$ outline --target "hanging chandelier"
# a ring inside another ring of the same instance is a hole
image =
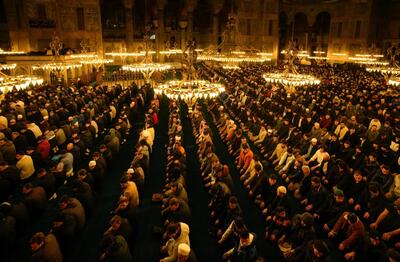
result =
[[[4,50],[0,48],[0,55],[18,55],[25,54],[25,52],[19,51],[4,51]]]
[[[271,59],[272,53],[259,52],[256,48],[245,46],[241,43],[243,43],[243,36],[240,34],[237,16],[233,12],[229,14],[228,21],[225,28],[224,32],[222,34],[222,39],[221,43],[217,46],[211,46],[206,49],[202,54],[196,58],[201,61],[214,62],[220,63],[222,67],[226,69],[238,69],[240,63],[262,63],[273,60]]]
[[[241,68],[237,65],[222,65],[222,68],[226,70],[238,70]]]
[[[9,92],[15,88],[17,91],[23,90],[30,86],[34,86],[43,84],[44,80],[41,78],[33,76],[9,76],[0,72],[0,92],[4,94],[8,92]]]
[[[321,61],[325,60],[329,60],[328,56],[327,58],[326,56],[326,52],[324,51],[319,50],[315,50],[314,52],[313,50],[313,55],[310,55],[306,58],[313,60]]]
[[[164,94],[170,99],[176,100],[180,99],[185,101],[195,99],[203,99],[213,98],[217,97],[220,93],[224,92],[225,89],[223,85],[218,83],[212,83],[208,81],[204,80],[190,80],[186,81],[172,80],[158,86],[155,90],[155,94]]]
[[[380,73],[384,78],[387,84],[391,85],[395,85],[398,86],[399,80],[398,76],[400,75],[400,66],[397,61],[397,56],[400,55],[400,49],[395,46],[391,46],[387,51],[387,56],[389,57],[389,61],[377,62],[373,64],[366,67],[366,71],[376,73]],[[384,57],[383,55],[379,55],[379,57]]]
[[[95,67],[97,71],[102,65],[112,63],[115,61],[112,59],[103,59],[99,58],[97,54],[81,53],[82,54],[72,55],[69,57],[74,58],[80,58],[79,63],[83,65],[91,65]]]
[[[0,64],[0,70],[12,70],[16,68],[16,64]]]
[[[195,41],[189,41],[186,48],[183,52],[184,59],[183,62],[182,67],[184,71],[184,76],[185,76],[183,80],[175,80],[169,81],[163,84],[158,85],[154,90],[156,94],[162,94],[166,95],[170,99],[177,100],[181,100],[185,102],[189,107],[189,111],[191,112],[193,106],[198,99],[211,99],[216,97],[223,92],[224,92],[225,88],[222,84],[218,83],[213,83],[206,80],[198,79],[197,73],[194,67],[196,60],[197,55],[195,49]]]
[[[296,87],[312,85],[316,85],[320,84],[320,80],[313,76],[305,74],[300,74],[297,70],[297,68],[294,62],[299,57],[298,55],[299,51],[293,42],[294,41],[290,41],[288,46],[284,53],[287,59],[287,63],[283,72],[279,73],[267,73],[263,74],[263,77],[267,83],[275,84],[279,84],[283,85],[287,92],[292,93],[296,91]]]
[[[56,73],[58,77],[61,77],[61,73],[65,70],[71,69],[78,68],[82,66],[80,63],[73,62],[69,62],[65,61],[65,57],[59,54],[63,46],[63,44],[61,41],[58,36],[54,36],[49,46],[51,49],[54,55],[53,56],[53,61],[49,63],[37,65],[32,67],[33,70],[48,70]]]
[[[85,60],[81,60],[80,63],[83,64],[89,64],[94,66],[98,68],[99,67],[105,64],[113,63],[115,61],[111,59],[107,59],[95,58],[96,59]]]
[[[146,26],[146,31],[144,35],[144,51],[137,53],[132,53],[133,56],[142,56],[145,58],[139,63],[134,63],[122,66],[122,70],[127,71],[138,73],[142,73],[143,77],[145,78],[146,82],[149,82],[151,77],[154,72],[160,72],[168,70],[172,68],[170,65],[163,63],[156,63],[152,62],[152,58],[151,55],[157,53],[151,49],[151,41],[150,28]]]
[[[382,61],[380,60],[385,57],[383,56],[385,55],[380,54],[380,50],[377,48],[375,44],[373,44],[368,47],[362,48],[360,53],[358,53],[352,56],[348,56],[347,60],[350,62],[371,67],[375,67],[388,66],[388,62]]]
[[[398,86],[400,86],[400,77],[394,77],[390,79],[389,78],[388,83],[389,85]]]

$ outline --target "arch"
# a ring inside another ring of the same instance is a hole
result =
[[[313,25],[313,29],[318,33],[321,35],[329,35],[330,30],[331,16],[329,12],[324,11],[317,14],[315,21]]]
[[[180,14],[180,13],[184,6],[184,1],[168,1],[168,2],[164,10],[165,10],[165,20],[164,24],[166,28],[168,27],[172,29],[170,30],[175,30],[179,29],[179,20],[181,19]]]
[[[301,12],[296,12],[298,13],[295,13],[293,21],[291,25],[291,32],[290,36],[294,41],[298,43],[300,47],[306,47],[307,43],[308,36],[309,30],[308,22],[308,18],[306,14]]]
[[[331,22],[331,16],[329,12],[324,11],[317,14],[314,24],[313,23],[312,27],[311,48],[313,51],[317,49],[321,49],[321,51],[326,51],[328,47],[329,38]]]
[[[228,17],[230,13],[237,13],[237,12],[239,8],[240,2],[234,1],[224,1],[223,7],[222,7],[220,12],[218,16],[219,21],[218,22],[219,25],[218,32],[220,36],[225,29],[225,28],[228,21]]]
[[[156,15],[157,10],[153,10],[154,8],[156,9],[156,5],[155,1],[151,0],[142,0],[140,1],[135,1],[134,10],[134,38],[138,39],[142,39],[145,31],[145,26],[151,24]]]
[[[211,5],[209,4],[207,0],[198,0],[197,5],[193,13],[193,27],[194,31],[199,32],[206,32],[210,30],[212,25],[212,15],[213,17]]]
[[[288,24],[288,15],[284,12],[283,11],[279,13],[279,49],[283,49],[285,46],[287,42],[288,33],[289,29]]]
[[[125,16],[124,5],[122,1],[120,0],[117,0],[113,1],[103,1],[101,4],[101,17],[102,21],[103,29],[108,29],[125,28]]]
[[[308,18],[306,14],[304,13],[299,12],[294,15],[294,31],[295,33],[300,32],[304,32],[308,30]]]

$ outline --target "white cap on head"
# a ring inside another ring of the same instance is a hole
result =
[[[282,186],[279,186],[277,189],[277,191],[283,194],[287,194],[287,190],[286,187]]]
[[[191,250],[190,246],[184,243],[180,244],[179,243],[178,250],[178,255],[185,256],[185,257],[189,256]]]
[[[133,174],[134,173],[134,169],[133,168],[129,168],[127,171],[128,174]]]
[[[20,120],[24,117],[20,114],[18,114],[17,117],[18,120]]]
[[[316,143],[318,142],[317,138],[313,138],[312,137],[311,142]]]
[[[89,167],[95,167],[96,165],[96,161],[93,160],[89,162]]]

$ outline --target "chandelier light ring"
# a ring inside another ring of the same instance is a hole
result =
[[[44,80],[42,78],[36,77],[30,76],[32,77],[24,76],[1,76],[0,79],[0,90],[2,93],[6,93],[14,88],[16,88],[18,91],[23,90],[32,85],[34,86],[43,84]]]
[[[310,75],[299,74],[289,73],[264,73],[263,77],[267,83],[281,84],[287,86],[297,86],[312,85],[316,85],[320,84],[320,80]]]
[[[393,78],[389,79],[388,84],[391,85],[396,86],[396,87],[400,86],[400,77],[396,77],[398,78]]]
[[[176,100],[180,99],[185,101],[190,100],[193,98],[200,99],[204,98],[205,99],[218,97],[217,96],[226,90],[223,85],[218,83],[214,83],[204,80],[191,80],[185,81],[173,80],[157,86],[155,89],[155,94],[164,94],[170,99]]]
[[[82,64],[87,64],[100,65],[105,64],[112,63],[115,61],[111,59],[94,59],[92,60],[83,60],[79,62]]]
[[[34,70],[38,70],[40,69],[54,71],[61,71],[67,69],[67,70],[70,69],[78,68],[82,67],[82,64],[74,63],[48,63],[50,64],[46,64],[34,66],[31,68]]]
[[[214,55],[200,55],[196,58],[201,61],[214,61],[224,63],[261,63],[269,61],[273,60],[269,57],[264,57],[244,56],[240,56]]]
[[[171,69],[172,67],[171,65],[158,63],[142,63],[140,64],[134,64],[126,65],[122,67],[122,70],[136,72],[144,72],[161,71],[165,71]]]
[[[369,72],[378,72],[384,74],[389,74],[396,75],[400,74],[400,68],[394,67],[369,67],[365,69]]]
[[[12,70],[16,68],[16,64],[0,64],[0,70]]]
[[[19,51],[4,51],[4,50],[0,48],[0,55],[18,55],[25,54],[25,52]]]

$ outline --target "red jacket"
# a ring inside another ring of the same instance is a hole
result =
[[[153,115],[153,124],[156,125],[158,124],[158,117],[157,113],[154,112]]]
[[[51,148],[50,144],[47,140],[43,140],[38,144],[37,148],[41,155],[43,159],[45,159],[49,157],[50,152]]]
[[[341,244],[342,244],[347,248],[352,246],[357,243],[357,241],[361,238],[363,238],[365,233],[365,229],[362,221],[359,220],[353,224],[349,224],[344,217],[347,214],[349,214],[349,212],[343,212],[339,219],[336,223],[333,229],[333,231],[337,233],[342,230],[345,230],[347,234],[346,233],[347,237]]]

